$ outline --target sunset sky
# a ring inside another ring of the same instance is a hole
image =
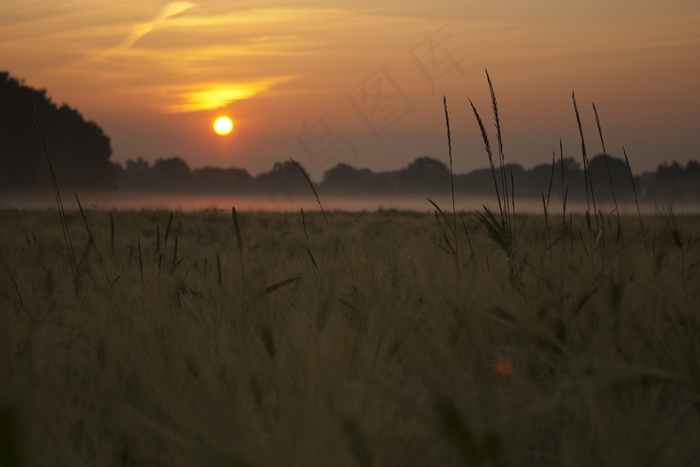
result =
[[[565,155],[580,158],[580,142],[570,94],[575,90],[591,155],[601,152],[591,105],[596,102],[609,154],[621,156],[624,145],[636,172],[655,169],[661,161],[700,159],[700,3],[696,0],[631,0],[568,2],[550,0],[448,1],[214,1],[172,2],[152,0],[101,2],[82,0],[4,0],[0,5],[0,68],[32,86],[46,89],[55,102],[74,106],[88,119],[97,122],[112,140],[114,161],[182,156],[193,168],[208,165],[243,167],[255,175],[290,157],[299,160],[316,179],[339,161],[376,170],[401,168],[420,155],[428,155],[448,161],[442,95],[448,96],[456,172],[488,166],[480,135],[467,99],[472,98],[489,128],[493,128],[485,69],[489,70],[499,101],[506,159],[528,167],[549,161],[562,137]],[[236,124],[228,136],[215,135],[211,124],[218,115],[229,115]]]

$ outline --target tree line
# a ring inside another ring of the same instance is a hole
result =
[[[700,199],[700,163],[691,160],[684,167],[676,162],[660,165],[656,171],[633,176],[626,162],[616,157],[600,154],[588,160],[587,174],[576,159],[568,157],[526,169],[518,164],[508,164],[505,171],[512,176],[514,194],[519,198],[539,198],[545,196],[561,200],[565,195],[568,200],[579,201],[586,199],[586,179],[589,179],[589,190],[596,199],[611,201],[614,197],[621,202],[634,201],[635,191],[639,199],[653,201],[665,201],[670,197],[674,199]],[[184,159],[173,157],[149,163],[141,159],[127,161],[125,168],[120,170],[117,185],[121,190],[144,192],[177,192],[235,194],[262,193],[277,194],[281,196],[310,194],[307,178],[311,176],[303,167],[306,177],[292,161],[275,162],[271,170],[252,177],[245,169],[229,168],[190,168]],[[452,182],[448,166],[440,160],[427,156],[420,156],[404,168],[392,171],[374,172],[366,168],[357,168],[342,162],[325,171],[320,181],[315,183],[315,188],[324,194],[342,196],[427,195],[450,192],[452,183],[457,194],[491,195],[494,191],[494,182],[490,169],[478,169],[465,174],[452,174]],[[499,179],[498,188],[503,190]]]
[[[308,194],[308,181],[291,160],[275,163],[269,171],[253,176],[245,169],[208,167],[192,169],[181,157],[159,158],[152,163],[140,158],[127,161],[123,166],[110,161],[112,153],[110,139],[95,122],[86,121],[78,111],[64,104],[60,106],[52,102],[44,89],[34,89],[4,72],[0,72],[0,191],[47,191],[51,186],[45,153],[49,152],[56,178],[62,188],[101,191],[243,194],[248,193],[266,193],[284,195]],[[587,161],[586,171],[574,157],[553,158],[551,162],[526,169],[517,164],[508,164],[505,171],[512,176],[513,192],[518,198],[539,198],[543,196],[576,200],[586,199],[587,186],[595,198],[608,200],[615,196],[619,202],[632,201],[635,189],[641,199],[653,200],[678,199],[700,199],[700,164],[693,159],[684,166],[676,162],[660,165],[656,171],[633,176],[625,160],[608,155],[600,154]],[[391,171],[375,172],[341,162],[327,170],[315,187],[323,193],[348,196],[403,195],[447,193],[453,182],[456,193],[493,194],[494,182],[490,169],[478,169],[465,174],[450,174],[448,166],[440,160],[422,155],[405,167]]]

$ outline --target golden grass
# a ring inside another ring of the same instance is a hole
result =
[[[512,283],[508,256],[494,244],[473,214],[462,214],[472,247],[460,230],[459,276],[443,230],[432,216],[408,212],[271,214],[237,213],[233,221],[222,212],[175,213],[142,211],[65,213],[75,245],[88,245],[76,286],[54,211],[1,211],[0,216],[0,309],[3,325],[0,329],[0,422],[28,465],[694,465],[700,453],[700,316],[697,312],[700,218],[648,217],[645,227],[651,255],[647,255],[636,218],[624,217],[621,241],[605,237],[597,240],[606,260],[588,250],[586,217],[576,215],[565,221],[574,234],[548,246],[540,216],[513,216],[522,266],[518,283]],[[159,241],[160,225],[167,225],[177,245]],[[177,267],[161,267],[161,256],[172,258]],[[114,255],[97,257],[111,247]],[[552,222],[553,234],[563,228]]]

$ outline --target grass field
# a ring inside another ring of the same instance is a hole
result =
[[[512,216],[512,249],[504,249],[473,213],[431,215],[394,211],[371,213],[245,213],[215,212],[93,211],[65,213],[71,240],[65,240],[57,211],[0,211],[0,465],[130,466],[239,465],[261,466],[558,465],[586,466],[695,465],[700,455],[700,244],[700,218],[664,212],[643,218],[644,235],[638,217],[622,217],[618,236],[615,216],[596,218],[598,229],[591,230],[582,215]]]

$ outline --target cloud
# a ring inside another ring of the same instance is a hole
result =
[[[235,101],[251,98],[259,93],[266,91],[275,85],[292,80],[296,76],[283,76],[248,82],[228,83],[216,83],[198,84],[193,86],[172,88],[164,92],[180,102],[167,106],[168,113],[178,113],[211,110],[224,107]]]
[[[150,33],[160,25],[164,23],[170,18],[183,12],[193,7],[195,4],[184,1],[179,1],[170,3],[164,7],[158,15],[151,21],[134,25],[129,36],[122,45],[122,48],[128,48],[135,44],[140,39]]]

